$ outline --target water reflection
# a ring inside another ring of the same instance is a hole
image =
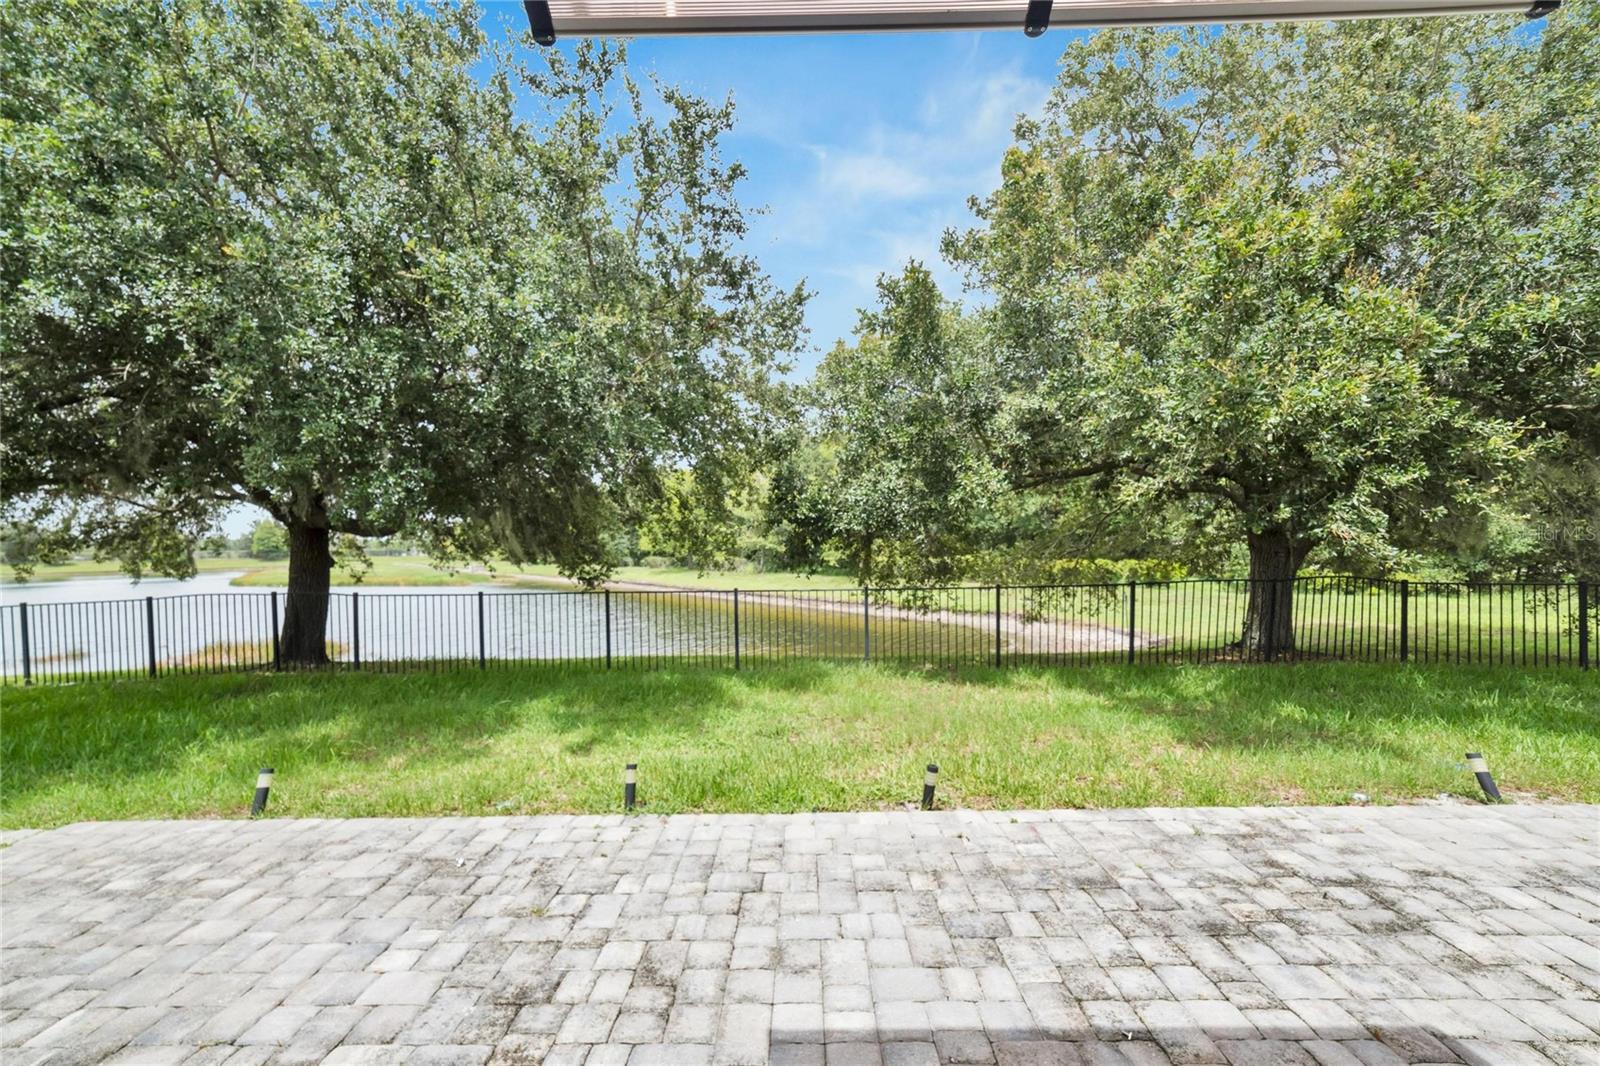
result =
[[[615,590],[603,592],[362,586],[332,593],[327,630],[330,656],[339,662],[367,666],[387,663],[567,660],[620,664],[678,661],[731,665],[796,658],[899,660],[917,662],[986,661],[1017,646],[1022,627],[1008,617],[1002,626],[983,589],[951,590],[936,603],[907,605],[875,592],[870,606],[856,590],[768,592]],[[0,645],[6,677],[21,676],[24,642],[31,676],[45,680],[94,673],[131,674],[182,671],[270,666],[286,603],[283,591],[231,589],[232,573],[213,573],[182,582],[165,579],[89,578],[6,586],[0,616]]]

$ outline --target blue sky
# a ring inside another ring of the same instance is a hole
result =
[[[1054,30],[1033,41],[1016,32],[641,38],[630,43],[629,66],[711,98],[734,97],[737,123],[724,151],[749,169],[741,202],[768,210],[754,221],[748,247],[779,284],[790,285],[804,278],[814,295],[808,311],[809,348],[796,359],[796,376],[807,376],[824,350],[853,330],[857,309],[872,303],[876,277],[916,257],[934,267],[949,296],[959,295],[959,279],[939,263],[937,248],[944,229],[971,224],[966,198],[990,191],[998,182],[1000,160],[1018,112],[1037,112],[1048,92],[1070,31]],[[526,27],[520,4],[490,4],[488,18],[520,33]]]

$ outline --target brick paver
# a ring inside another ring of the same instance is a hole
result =
[[[1224,809],[302,821],[102,823],[11,837],[0,858],[0,1060],[9,1066],[105,1062],[147,1064],[567,1064],[632,1066],[1166,1064],[1600,1063],[1600,807],[1426,805],[1383,809]]]

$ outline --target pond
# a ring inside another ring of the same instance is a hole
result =
[[[617,665],[678,661],[732,665],[799,658],[893,660],[919,664],[980,663],[1037,646],[1039,627],[1000,610],[990,589],[949,589],[912,604],[875,591],[869,605],[858,590],[803,590],[783,592],[615,589],[608,592],[511,590],[502,587],[462,588],[360,586],[336,590],[331,596],[327,632],[329,657],[342,664],[459,663],[568,660]],[[274,636],[283,619],[286,592],[232,589],[233,573],[220,572],[181,581],[168,579],[86,578],[5,586],[0,592],[0,665],[6,678],[59,679],[88,675],[159,673],[271,666],[274,660]],[[1102,626],[1078,627],[1070,635],[1070,651],[1095,652],[1125,648],[1125,632]]]

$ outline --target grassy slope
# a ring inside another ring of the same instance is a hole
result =
[[[826,573],[806,574],[787,572],[760,573],[745,571],[722,571],[702,572],[689,568],[621,567],[611,577],[612,582],[649,584],[696,589],[787,590],[813,589],[828,590],[852,590],[858,587],[856,579],[847,575]],[[526,575],[522,582],[534,587],[548,587],[556,581],[566,585],[553,565],[538,565],[504,573],[517,585],[517,574]]]
[[[533,588],[568,587],[552,564],[517,568],[501,563],[492,574],[474,570],[447,571],[434,568],[426,558],[418,556],[374,556],[372,569],[364,574],[361,584],[372,586],[468,586],[498,581],[512,586],[523,584]],[[623,567],[614,574],[614,581],[647,583],[689,588],[730,589],[854,589],[854,579],[843,575],[820,574],[724,572],[702,573],[693,569],[671,568]],[[246,571],[231,583],[239,587],[284,587],[287,583],[287,562],[232,557],[196,559],[197,569],[203,573]],[[84,577],[120,576],[124,573],[116,561],[83,560],[56,566],[39,566],[29,580],[50,581]],[[348,586],[356,583],[346,571],[334,569],[333,585]],[[0,567],[0,584],[15,584],[13,570]]]
[[[271,812],[278,815],[360,816],[617,810],[622,763],[637,760],[647,811],[778,811],[879,808],[915,798],[924,761],[941,763],[941,805],[1016,807],[1343,802],[1357,789],[1383,802],[1447,791],[1472,797],[1476,785],[1459,760],[1466,749],[1484,750],[1504,790],[1600,802],[1600,676],[1564,670],[1535,671],[1354,665],[975,671],[955,677],[872,667],[816,664],[733,673],[706,671],[608,672],[554,667],[450,673],[246,675],[100,683],[5,691],[0,825],[47,826],[85,819],[241,815],[246,811],[257,766],[277,768]]]
[[[476,585],[493,581],[494,577],[488,574],[463,571],[450,572],[434,568],[426,558],[406,556],[376,556],[371,558],[372,567],[362,575],[360,584],[367,586],[396,586],[400,587]],[[234,587],[283,587],[287,585],[287,561],[268,563],[253,562],[250,571],[231,582]],[[349,586],[357,584],[348,572],[336,567],[332,574],[332,585]]]
[[[417,586],[422,585],[469,585],[493,580],[489,575],[472,573],[448,573],[433,568],[425,558],[380,556],[372,558],[373,568],[362,577],[365,585]],[[230,557],[196,559],[197,570],[202,573],[245,571],[230,583],[235,586],[250,587],[287,586],[287,562]],[[41,566],[30,576],[30,581],[51,581],[85,577],[124,576],[118,562],[83,560],[56,566]],[[350,585],[354,581],[346,571],[334,569],[333,584],[337,586]],[[11,568],[0,568],[0,583],[15,584]]]
[[[60,565],[38,566],[27,581],[54,581],[85,577],[105,577],[126,576],[116,560],[79,560]],[[249,570],[267,564],[251,559],[232,557],[228,558],[200,558],[196,560],[197,569],[203,573]],[[0,584],[26,584],[15,581],[15,572],[8,566],[0,566]]]

